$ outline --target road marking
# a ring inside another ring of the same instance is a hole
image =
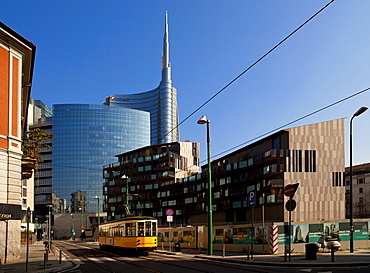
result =
[[[85,263],[80,260],[78,259],[73,259],[72,261],[77,264],[83,264]]]
[[[102,260],[109,262],[120,262],[118,260],[108,257],[102,257]]]
[[[96,263],[104,263],[104,261],[102,261],[97,258],[92,257],[88,257],[87,259]]]

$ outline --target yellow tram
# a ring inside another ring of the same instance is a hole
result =
[[[100,249],[119,248],[145,254],[157,248],[157,240],[158,236],[157,225],[157,219],[152,217],[142,216],[132,216],[120,220],[116,220],[103,224],[99,225],[99,243]]]

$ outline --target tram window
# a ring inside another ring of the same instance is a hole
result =
[[[126,236],[136,236],[136,223],[134,222],[132,223],[127,223],[126,226]]]
[[[119,232],[121,237],[125,236],[124,235],[124,225],[123,224],[119,226],[119,231],[121,232]]]
[[[131,236],[131,223],[127,223],[126,226],[126,236]]]
[[[151,236],[151,221],[146,221],[145,224],[145,236]]]
[[[156,226],[157,223],[156,222],[152,222],[152,236],[157,236],[157,224]]]
[[[135,221],[133,224],[132,222],[131,230],[132,228],[131,235],[132,236],[137,236],[136,225]]]
[[[138,236],[144,236],[144,222],[138,222]]]

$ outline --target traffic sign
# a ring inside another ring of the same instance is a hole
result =
[[[248,207],[255,207],[256,205],[256,190],[252,190],[248,192]]]
[[[169,216],[173,216],[174,212],[172,209],[167,209],[166,211],[166,215]]]
[[[294,195],[299,185],[299,183],[295,183],[297,184],[290,184],[285,186],[284,191],[284,195],[286,195],[288,197],[293,198]]]
[[[296,201],[294,199],[290,199],[286,202],[286,206],[285,206],[287,211],[293,211],[296,207]]]
[[[167,216],[167,222],[173,222],[173,216]]]

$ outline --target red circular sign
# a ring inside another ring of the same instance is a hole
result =
[[[172,209],[167,209],[166,211],[166,215],[169,216],[173,216],[173,212],[174,213]]]
[[[295,192],[295,187],[292,185],[287,185],[284,189],[284,194],[287,196],[292,196]]]

